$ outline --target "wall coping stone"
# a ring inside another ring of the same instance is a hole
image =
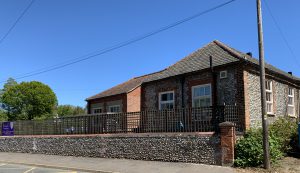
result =
[[[195,136],[206,137],[210,137],[215,135],[215,132],[185,132],[179,133],[181,132],[177,132],[175,133],[127,133],[107,134],[76,134],[56,135],[27,135],[7,136],[0,136],[0,138],[67,138],[86,137],[152,137],[167,136],[171,137],[182,136]]]
[[[223,122],[219,124],[219,127],[235,127],[235,124],[231,122],[225,121],[227,122]]]

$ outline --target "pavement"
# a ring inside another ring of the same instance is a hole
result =
[[[0,165],[3,164],[0,168],[0,173],[49,173],[60,172],[64,173],[71,172],[88,172],[111,173],[139,173],[143,172],[152,173],[185,173],[183,172],[192,173],[233,173],[234,169],[229,167],[225,167],[210,165],[175,162],[142,161],[138,160],[120,159],[97,158],[81,157],[64,156],[50,155],[36,154],[20,153],[16,153],[0,152]],[[33,170],[29,170],[33,168]]]
[[[48,168],[32,166],[18,164],[14,164],[0,163],[0,173],[86,173],[84,172],[79,172],[72,170],[58,169]]]

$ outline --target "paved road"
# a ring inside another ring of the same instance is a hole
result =
[[[85,172],[80,172],[68,170],[55,169],[49,168],[38,167],[22,165],[18,164],[12,164],[0,163],[0,173],[83,173]]]
[[[145,161],[138,160],[118,159],[100,158],[78,157],[67,156],[47,155],[39,154],[17,153],[0,152],[0,163],[10,163],[17,164],[32,165],[51,168],[61,169],[68,168],[74,170],[79,170],[82,172],[88,172],[111,173],[233,173],[234,169],[227,167],[216,166],[210,165],[197,164],[174,162]],[[2,173],[1,168],[0,169],[0,173]],[[36,169],[37,171],[40,169]]]

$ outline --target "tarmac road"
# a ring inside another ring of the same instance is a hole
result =
[[[122,159],[101,158],[81,157],[68,156],[50,155],[40,154],[20,153],[0,152],[0,164],[2,163],[15,166],[20,166],[24,169],[18,171],[21,173],[27,173],[44,172],[48,173],[53,172],[60,172],[65,173],[73,171],[66,171],[67,169],[72,170],[76,170],[82,172],[115,173],[234,173],[234,169],[230,167],[225,167],[213,165],[195,164],[191,163],[171,162],[147,161],[138,160]],[[0,166],[0,173],[4,172],[7,173],[17,173],[15,168],[15,172],[6,172],[10,169],[4,169],[7,165],[2,165],[4,166]],[[30,168],[36,167],[35,169],[30,172]],[[25,166],[25,170],[23,165],[32,165],[30,166]]]
[[[0,163],[0,173],[83,173],[85,172],[80,172],[69,170],[56,169],[48,168],[39,167],[23,165],[19,164],[14,164]]]

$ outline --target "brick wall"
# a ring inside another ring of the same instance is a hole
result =
[[[221,144],[222,156],[222,165],[227,165],[232,166],[234,162],[235,152],[234,154],[235,143],[236,141],[235,126],[233,123],[229,122],[224,122],[220,124],[219,123],[220,129]]]
[[[244,99],[244,113],[245,111],[244,116],[245,114],[244,119],[245,129],[250,129],[250,109],[249,90],[248,91],[249,83],[249,79],[248,81],[249,76],[248,72],[244,70],[243,71],[243,85],[244,97],[243,95]]]
[[[127,112],[137,112],[141,111],[141,86],[138,87],[132,91],[127,94]]]
[[[127,99],[126,94],[121,94],[117,95],[101,98],[88,101],[88,113],[92,113],[92,108],[98,105],[102,105],[103,107],[103,112],[107,112],[109,111],[108,108],[110,105],[119,104],[120,104],[122,113],[123,112],[127,112]]]

